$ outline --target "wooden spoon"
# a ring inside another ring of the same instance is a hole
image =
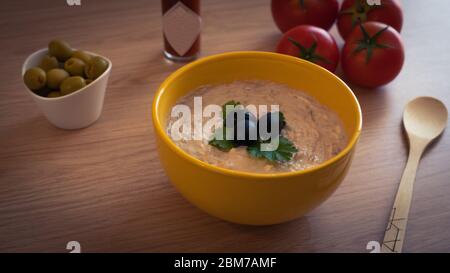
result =
[[[403,117],[403,121],[409,141],[409,148],[410,150],[408,159],[398,190],[391,213],[381,248],[381,253],[401,253],[404,242],[409,210],[411,203],[413,190],[413,186],[419,162],[423,152],[429,143],[430,143],[442,133],[447,125],[448,113],[444,104],[440,101],[434,98],[428,97],[418,97],[408,103],[404,111]]]

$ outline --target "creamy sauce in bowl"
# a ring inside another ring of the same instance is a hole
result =
[[[348,138],[344,129],[342,122],[335,113],[305,93],[282,84],[268,81],[252,80],[250,81],[241,81],[225,84],[201,86],[178,100],[176,104],[182,104],[194,109],[194,97],[202,97],[203,107],[211,104],[222,105],[230,100],[238,101],[243,105],[267,105],[270,112],[270,105],[279,105],[279,111],[283,113],[287,124],[281,134],[290,140],[296,147],[298,151],[288,162],[274,162],[264,159],[251,157],[247,152],[246,147],[236,147],[227,152],[222,151],[207,143],[212,138],[212,133],[204,133],[202,140],[186,139],[176,140],[172,137],[171,130],[173,124],[178,118],[168,117],[167,132],[177,146],[189,154],[200,160],[210,164],[229,169],[257,173],[270,173],[289,172],[303,170],[320,164],[336,155],[345,148],[348,142]],[[265,113],[254,113],[260,116]]]

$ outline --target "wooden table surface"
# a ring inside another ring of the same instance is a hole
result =
[[[404,1],[405,22],[402,33],[406,49],[406,60],[403,71],[394,82],[378,90],[365,90],[354,88],[363,110],[364,128],[350,173],[335,194],[321,206],[302,218],[289,223],[265,227],[254,227],[232,224],[213,218],[188,203],[170,184],[158,160],[151,121],[151,102],[157,86],[181,64],[168,64],[162,57],[161,20],[160,1],[138,0],[132,1],[82,0],[82,7],[70,7],[63,1],[9,1],[2,1],[0,16],[1,61],[0,66],[0,234],[0,252],[66,252],[66,243],[73,240],[81,242],[82,252],[203,252],[366,252],[367,241],[381,240],[406,159],[407,145],[401,127],[402,108],[411,98],[423,95],[436,96],[450,107],[450,83],[448,74],[450,70],[450,20],[440,15],[450,13],[450,5],[444,0]],[[110,57],[113,67],[101,118],[89,128],[75,131],[64,131],[50,125],[26,92],[21,82],[20,69],[25,58],[36,49],[44,47],[54,36],[70,41],[73,47],[86,49]],[[404,252],[450,252],[450,134],[448,130],[425,154],[417,175]],[[204,25],[202,36],[203,55],[239,50],[273,50],[280,35],[271,18],[269,0],[226,1],[206,0],[202,6]],[[335,27],[331,34],[338,37]]]

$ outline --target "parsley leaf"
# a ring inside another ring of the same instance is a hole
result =
[[[218,129],[216,129],[215,134],[216,134],[208,143],[213,146],[222,151],[227,152],[231,150],[232,148],[237,147],[233,140],[228,140],[233,138],[228,138],[226,137],[227,131],[225,127],[225,129],[221,128]],[[231,106],[235,107],[241,104],[239,102],[232,100],[227,102],[222,106],[223,116],[223,124],[225,124],[226,118],[228,113],[227,112],[227,106]],[[223,134],[222,138],[218,140],[217,134],[219,133],[222,132]]]
[[[226,128],[224,131],[222,128],[220,128],[215,131],[215,135],[208,143],[208,144],[213,146],[222,151],[227,152],[233,148],[237,146],[236,145],[232,140],[228,140],[226,136],[227,132]],[[218,139],[217,134],[221,132],[222,130],[223,134],[222,139]]]
[[[280,111],[279,113],[278,111],[279,115],[280,128],[283,129],[286,125],[287,124],[285,118],[284,114]]]
[[[227,109],[226,111],[228,105],[229,106],[233,106],[233,108],[241,104],[239,103],[241,102],[238,102],[233,100],[226,102],[222,107],[223,119],[225,123],[226,118],[228,114]]]
[[[281,135],[279,138],[279,145],[277,149],[273,151],[261,151],[261,143],[257,143],[251,146],[247,146],[247,151],[250,156],[257,158],[264,158],[270,161],[285,162],[291,160],[293,156],[298,150],[291,141]]]

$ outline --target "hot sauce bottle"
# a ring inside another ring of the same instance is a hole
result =
[[[168,59],[174,61],[190,61],[194,59],[198,56],[200,49],[201,24],[200,9],[200,0],[162,0],[163,26],[164,48],[164,56]]]

